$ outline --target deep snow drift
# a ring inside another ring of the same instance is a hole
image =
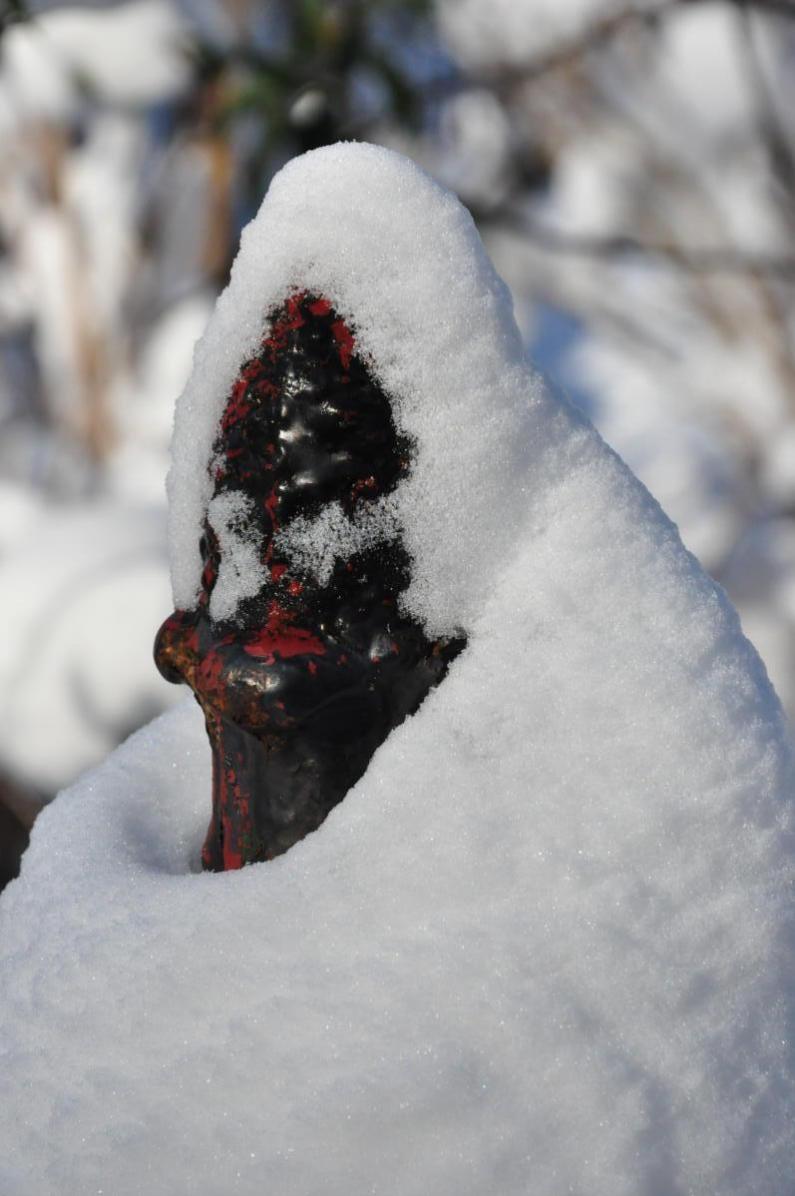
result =
[[[151,724],[42,814],[18,880],[0,904],[0,1190],[5,1194],[309,1194],[672,1196],[780,1196],[790,1188],[795,1156],[793,1004],[791,752],[778,702],[729,604],[692,559],[655,503],[589,427],[547,395],[525,367],[508,300],[463,209],[410,163],[383,150],[348,144],[296,159],[275,179],[202,344],[178,416],[171,486],[174,583],[178,605],[195,601],[205,465],[228,386],[262,332],[265,312],[292,287],[324,292],[348,322],[418,447],[418,462],[388,518],[400,520],[415,558],[410,607],[434,631],[463,627],[470,644],[417,714],[389,737],[360,781],[317,832],[273,862],[222,875],[195,873],[210,806],[209,750],[191,702]]]

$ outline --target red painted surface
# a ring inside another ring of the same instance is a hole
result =
[[[239,735],[226,719],[241,719],[239,692],[233,699],[229,681],[243,658],[264,666],[287,660],[305,661],[308,676],[317,676],[317,660],[328,652],[317,631],[305,626],[277,596],[282,593],[287,601],[299,598],[304,588],[300,580],[289,576],[287,563],[274,558],[274,539],[280,527],[280,494],[275,478],[260,500],[270,525],[262,555],[275,593],[264,626],[238,639],[232,633],[201,645],[191,612],[177,612],[164,624],[159,636],[158,656],[164,669],[173,668],[189,683],[202,705],[213,750],[213,816],[202,855],[205,868],[238,869],[259,850],[250,797],[240,779],[247,773]],[[307,323],[301,308],[306,296],[300,292],[290,296],[264,338],[257,356],[243,366],[232,388],[220,422],[220,439],[225,448],[213,456],[212,469],[216,488],[230,475],[230,465],[246,456],[245,442],[234,444],[236,429],[241,429],[257,404],[278,401],[278,392],[268,375],[268,368],[285,350],[291,333]],[[204,530],[211,548],[202,572],[200,608],[206,610],[217,575],[218,552],[211,526]],[[347,371],[355,348],[355,338],[342,320],[334,320],[331,328],[341,367]],[[254,471],[242,474],[254,481],[275,472],[278,445],[268,440]],[[268,715],[263,709],[251,710],[251,717],[278,725],[288,719],[284,701],[275,700]],[[307,306],[313,317],[326,318],[332,313],[331,304],[321,296]],[[352,497],[373,491],[376,479],[368,478],[356,483]],[[348,657],[343,654],[339,662],[345,666]]]
[[[332,331],[338,346],[340,361],[343,369],[348,369],[355,347],[355,341],[351,332],[343,320],[337,320],[331,325]]]
[[[246,653],[251,656],[272,663],[278,658],[285,659],[301,655],[326,655],[326,645],[311,631],[291,623],[289,614],[274,603],[271,608],[267,623],[254,637],[246,640],[243,646]]]
[[[253,861],[272,858],[315,827],[362,773],[374,749],[444,673],[446,664],[418,629],[399,614],[396,593],[404,586],[400,550],[387,543],[384,556],[345,562],[345,573],[320,593],[309,576],[301,580],[279,555],[277,535],[283,523],[301,513],[315,514],[319,502],[340,500],[349,511],[388,492],[409,466],[411,442],[400,443],[386,398],[356,356],[355,336],[325,298],[295,292],[273,316],[256,354],[242,367],[228,395],[209,466],[216,494],[241,489],[253,499],[251,522],[263,545],[261,557],[267,578],[260,593],[242,604],[237,627],[213,621],[208,610],[220,559],[219,545],[209,521],[204,525],[204,563],[197,611],[175,612],[162,626],[156,645],[157,664],[170,680],[184,680],[193,690],[204,713],[213,756],[213,810],[201,858],[206,869],[233,870]],[[349,436],[352,455],[339,457],[338,444]]]

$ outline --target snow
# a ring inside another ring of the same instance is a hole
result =
[[[490,206],[505,198],[511,167],[511,129],[507,115],[495,96],[485,88],[472,88],[451,96],[442,106],[440,114],[440,141],[428,156],[434,165],[433,174],[467,203]]]
[[[31,487],[13,482],[3,478],[0,482],[0,558],[13,550],[18,543],[23,543],[35,526],[40,516],[42,504],[40,495]]]
[[[0,543],[6,550],[0,560],[0,588],[4,634],[0,639],[0,755],[4,770],[35,791],[50,795],[109,752],[132,729],[174,703],[175,691],[158,676],[151,659],[151,643],[169,599],[163,511],[145,506],[131,506],[97,498],[92,502],[31,505],[16,538],[0,536]],[[23,502],[27,492],[6,486],[0,494],[0,510],[11,519],[24,517]]]
[[[208,520],[217,537],[221,553],[221,564],[210,602],[210,612],[213,619],[220,620],[234,616],[239,600],[258,594],[265,581],[265,567],[262,561],[263,547],[258,537],[251,532],[247,526],[254,501],[241,491],[228,491],[214,497],[208,505]]]
[[[169,463],[168,448],[172,432],[174,400],[184,386],[190,372],[194,347],[206,324],[213,306],[212,296],[205,291],[185,296],[162,313],[147,336],[142,338],[134,369],[118,384],[114,416],[119,439],[113,450],[109,481],[122,500],[139,504],[163,505],[165,501],[165,479]]]
[[[586,422],[546,392],[524,364],[508,301],[461,206],[412,165],[383,150],[349,144],[308,154],[283,170],[243,242],[230,287],[220,301],[178,412],[171,489],[175,592],[185,604],[195,597],[195,539],[206,493],[200,482],[228,384],[262,332],[263,313],[290,285],[321,288],[350,322],[419,450],[415,475],[395,500],[416,560],[411,606],[431,626],[462,625],[469,645],[419,711],[388,737],[361,780],[316,832],[275,861],[220,875],[197,872],[209,810],[209,750],[192,700],[152,723],[50,806],[37,822],[21,875],[0,900],[0,1185],[5,1193],[224,1194],[474,1194],[780,1196],[790,1186],[795,1150],[792,924],[792,750],[776,696],[726,597],[706,576],[652,498]]]
[[[27,116],[38,116],[59,122],[72,114],[79,101],[80,85],[113,105],[147,105],[174,98],[187,88],[191,72],[186,50],[186,25],[168,0],[130,0],[105,10],[91,11],[77,5],[42,14],[35,21],[11,27],[4,36],[0,88],[10,88],[16,105]]]
[[[481,0],[435,0],[440,28],[450,47],[463,64],[474,70],[504,65],[519,65],[567,45],[604,21],[632,8],[642,9],[654,7],[651,0],[563,0]]]
[[[398,507],[390,494],[356,512],[352,519],[338,503],[329,503],[313,518],[298,516],[277,536],[277,544],[301,572],[306,572],[322,585],[328,584],[336,562],[372,547],[381,539],[388,539],[399,531]]]
[[[512,182],[508,220],[478,204],[489,251],[513,290],[515,304],[532,343],[534,309],[563,311],[570,322],[566,346],[554,348],[554,361],[539,344],[540,363],[576,394],[606,440],[619,452],[678,525],[685,544],[727,589],[794,720],[795,621],[776,594],[741,597],[733,554],[772,519],[792,516],[793,471],[790,291],[762,274],[702,269],[701,253],[730,262],[753,254],[776,261],[787,256],[793,238],[775,153],[763,129],[767,107],[783,121],[791,98],[793,22],[717,2],[669,6],[654,22],[624,21],[616,31],[553,71],[521,70],[564,44],[580,17],[579,35],[614,7],[604,0],[588,14],[580,4],[516,3],[503,18],[501,6],[442,0],[438,7],[452,52],[471,68],[467,81],[498,95],[510,130],[512,160],[544,163],[545,184]],[[599,252],[600,237],[649,246],[649,252]],[[535,237],[507,226],[524,214]],[[578,237],[593,238],[591,253],[573,253]],[[430,142],[423,145],[424,161],[437,170]],[[543,315],[537,327],[550,345]],[[525,33],[511,28],[525,17]],[[508,85],[501,62],[511,67]]]
[[[728,451],[723,454],[687,407],[671,396],[652,372],[639,361],[622,354],[614,344],[585,336],[571,355],[570,368],[573,379],[591,395],[594,421],[607,442],[616,449],[676,523],[686,546],[707,569],[718,569],[727,558],[741,530],[736,509],[742,497],[742,480],[739,466]],[[719,364],[713,359],[713,372],[705,372],[704,387],[713,386]],[[692,385],[701,372],[688,360],[681,370],[689,369]],[[742,360],[734,360],[734,385],[742,376]],[[726,352],[723,369],[727,369],[733,356]]]
[[[671,20],[663,23],[658,63],[653,83],[661,89],[668,89],[680,106],[680,114],[694,124],[689,129],[689,136],[715,151],[725,150],[727,143],[736,145],[741,137],[757,132],[756,102],[751,74],[746,57],[749,47],[742,45],[747,36],[743,25],[735,12],[716,0],[712,0],[693,9],[676,12]],[[752,186],[754,181],[744,176],[745,185]]]
[[[397,513],[416,566],[406,605],[434,635],[467,625],[488,590],[493,571],[509,551],[527,517],[528,505],[515,499],[533,488],[526,461],[533,436],[521,339],[512,318],[509,294],[488,260],[469,214],[452,196],[402,157],[378,147],[341,144],[292,160],[274,180],[259,213],[244,232],[231,279],[196,350],[193,373],[177,406],[169,487],[172,576],[175,606],[188,610],[197,602],[201,565],[198,543],[212,484],[206,468],[225,401],[240,366],[260,342],[267,314],[292,288],[324,294],[355,330],[357,344],[395,404],[398,425],[408,427],[418,446],[416,465],[396,493]],[[451,417],[459,429],[455,454],[449,453]],[[405,269],[410,260],[425,263],[421,272]],[[460,551],[468,541],[477,549]]]

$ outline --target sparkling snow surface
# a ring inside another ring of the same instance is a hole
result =
[[[263,309],[292,285],[322,289],[350,320],[419,446],[417,472],[396,503],[416,557],[412,607],[433,626],[463,625],[470,644],[417,714],[389,736],[362,779],[317,831],[276,861],[217,876],[195,871],[209,812],[209,749],[191,700],[144,729],[41,815],[21,874],[0,903],[0,1190],[6,1196],[172,1196],[176,1193],[379,1196],[784,1196],[795,1168],[791,755],[779,705],[730,605],[681,546],[675,529],[625,467],[571,411],[546,395],[522,363],[508,297],[493,273],[466,213],[413,166],[384,150],[346,145],[309,154],[281,172],[252,228],[203,344],[179,414],[172,481],[175,589],[182,604],[195,595],[195,535],[204,499],[198,480],[231,377],[260,334]]]

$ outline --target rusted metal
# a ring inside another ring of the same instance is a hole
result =
[[[279,551],[275,536],[294,516],[316,516],[328,502],[338,502],[350,517],[393,489],[411,467],[412,443],[397,430],[389,401],[357,353],[353,334],[324,298],[303,293],[291,295],[272,317],[259,353],[244,364],[229,396],[210,460],[215,494],[243,491],[251,500],[251,529],[261,538],[267,581],[257,596],[242,601],[232,621],[218,622],[210,616],[210,600],[221,562],[219,544],[208,521],[204,525],[202,593],[196,610],[175,612],[163,623],[154,646],[157,665],[167,679],[189,684],[203,710],[213,755],[213,810],[201,860],[206,869],[224,870],[275,857],[316,827],[363,774],[373,754],[392,729],[417,708],[464,645],[463,638],[428,640],[421,627],[399,610],[399,597],[410,581],[410,561],[398,534],[337,563],[325,586],[296,570]]]

